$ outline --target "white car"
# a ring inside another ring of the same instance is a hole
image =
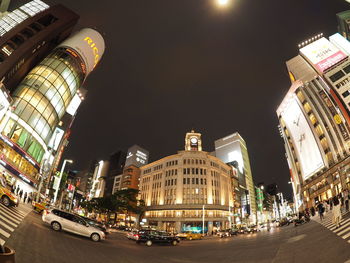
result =
[[[53,230],[58,231],[62,230],[76,234],[91,238],[91,240],[97,242],[105,239],[105,235],[103,231],[100,230],[89,225],[84,219],[77,215],[76,215],[56,209],[46,210],[43,212],[42,219],[45,223],[47,223],[51,226]]]

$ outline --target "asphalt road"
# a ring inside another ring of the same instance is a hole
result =
[[[42,222],[39,215],[32,211],[23,221],[5,244],[16,249],[16,263],[61,263],[65,262],[84,263],[94,263],[98,262],[109,263],[128,263],[141,262],[168,263],[227,262],[278,262],[285,263],[294,262],[303,263],[321,262],[342,263],[350,259],[350,244],[320,224],[314,221],[298,227],[290,226],[275,229],[270,232],[263,232],[241,235],[235,237],[222,239],[215,237],[192,241],[183,241],[178,246],[162,245],[154,245],[150,247],[135,244],[135,242],[127,240],[124,233],[113,233],[104,241],[96,243],[86,238],[63,232],[55,232]]]

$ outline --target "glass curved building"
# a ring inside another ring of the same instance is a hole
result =
[[[5,143],[4,156],[5,162],[8,161],[12,167],[19,172],[21,179],[26,178],[25,181],[36,187],[40,176],[39,173],[41,164],[43,160],[48,159],[50,154],[48,145],[53,136],[55,136],[55,130],[77,92],[87,76],[91,72],[102,55],[104,50],[104,42],[102,36],[94,30],[90,29],[83,29],[76,34],[65,41],[55,49],[41,62],[29,72],[19,85],[13,94],[13,102],[11,105],[11,110],[6,113],[0,124],[1,135]]]

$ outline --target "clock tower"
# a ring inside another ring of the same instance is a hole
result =
[[[188,151],[202,151],[202,147],[201,134],[199,133],[197,133],[193,130],[191,130],[191,132],[186,133],[185,140],[185,150]]]

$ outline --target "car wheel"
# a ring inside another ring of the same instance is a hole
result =
[[[10,205],[10,200],[7,196],[3,196],[2,199],[2,203],[7,207],[11,206]]]
[[[96,233],[93,233],[91,236],[91,240],[95,242],[101,241],[100,240],[100,235]]]
[[[153,245],[151,244],[153,244],[151,240],[148,240],[145,242],[146,246],[150,246],[149,247]]]
[[[175,240],[173,240],[171,244],[174,246],[175,246],[179,243]]]
[[[53,230],[58,231],[62,230],[61,229],[61,225],[57,222],[52,222],[51,225]]]

